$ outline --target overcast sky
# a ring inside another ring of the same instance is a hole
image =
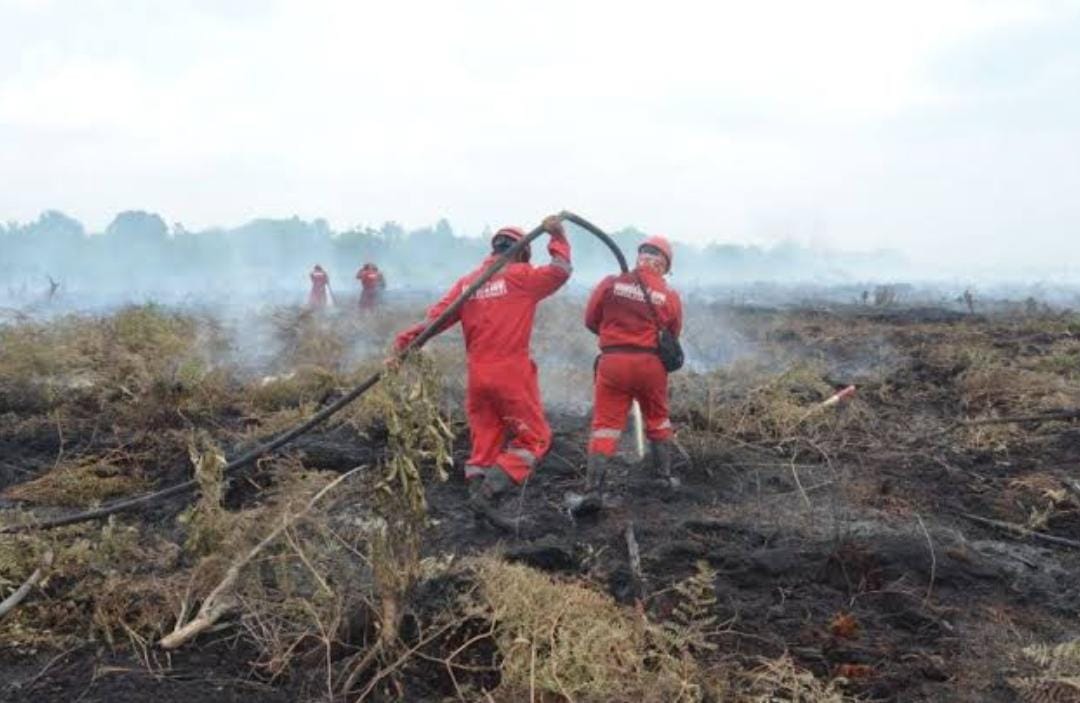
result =
[[[775,2],[488,1],[368,2],[182,0],[0,0],[0,219],[30,220],[46,209],[59,209],[98,230],[122,209],[149,209],[191,228],[238,224],[258,216],[326,217],[335,228],[397,220],[412,227],[445,217],[464,233],[508,222],[533,223],[546,212],[570,207],[608,228],[631,224],[685,240],[771,243],[786,239],[844,249],[898,248],[917,258],[1054,264],[1080,255],[1080,3],[1039,1]]]

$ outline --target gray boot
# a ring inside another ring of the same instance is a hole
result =
[[[514,484],[504,471],[497,467],[491,467],[484,470],[483,476],[472,479],[468,482],[469,496],[469,504],[473,511],[476,518],[488,521],[498,528],[511,531],[515,529],[518,525],[517,521],[504,515],[499,509],[499,505],[503,496],[513,488]]]
[[[602,494],[606,478],[608,466],[608,456],[601,454],[595,453],[588,455],[587,462],[587,492],[590,493]]]
[[[670,488],[677,488],[680,484],[679,480],[672,475],[672,452],[673,446],[670,440],[651,442],[651,454],[653,470],[660,482]]]
[[[603,508],[603,491],[608,465],[608,456],[594,453],[588,455],[587,461],[586,492],[578,501],[571,506],[571,513],[576,517],[597,512]]]

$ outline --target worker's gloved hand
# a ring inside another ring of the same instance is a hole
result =
[[[544,219],[542,225],[545,231],[554,238],[565,239],[565,232],[560,217],[557,215],[550,215]]]
[[[426,327],[426,323],[419,323],[398,334],[394,342],[394,348],[396,352],[401,352],[416,338],[417,338]]]

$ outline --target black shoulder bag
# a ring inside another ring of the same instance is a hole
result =
[[[684,353],[678,338],[673,335],[661,323],[659,316],[651,298],[651,293],[642,280],[639,274],[635,271],[633,275],[643,295],[657,329],[657,353],[665,369],[669,372],[680,370],[684,363]]]

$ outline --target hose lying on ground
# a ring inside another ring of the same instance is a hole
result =
[[[97,508],[48,519],[0,527],[0,534],[10,534],[58,527],[100,519],[115,514],[144,508],[197,488],[198,483],[194,478],[184,482],[150,493],[106,504]],[[322,423],[374,387],[382,379],[382,371],[378,371],[329,405],[320,410],[304,422],[268,441],[251,449],[225,466],[222,473],[227,476],[280,448]],[[447,322],[453,318],[464,303],[520,251],[545,232],[541,226],[534,229],[523,239],[517,242],[497,259],[440,315],[427,326],[397,357],[402,359],[412,351],[420,348],[440,331]],[[600,239],[609,247],[624,272],[628,270],[626,261],[617,244],[599,228],[574,213],[563,211],[559,217],[584,229]]]

